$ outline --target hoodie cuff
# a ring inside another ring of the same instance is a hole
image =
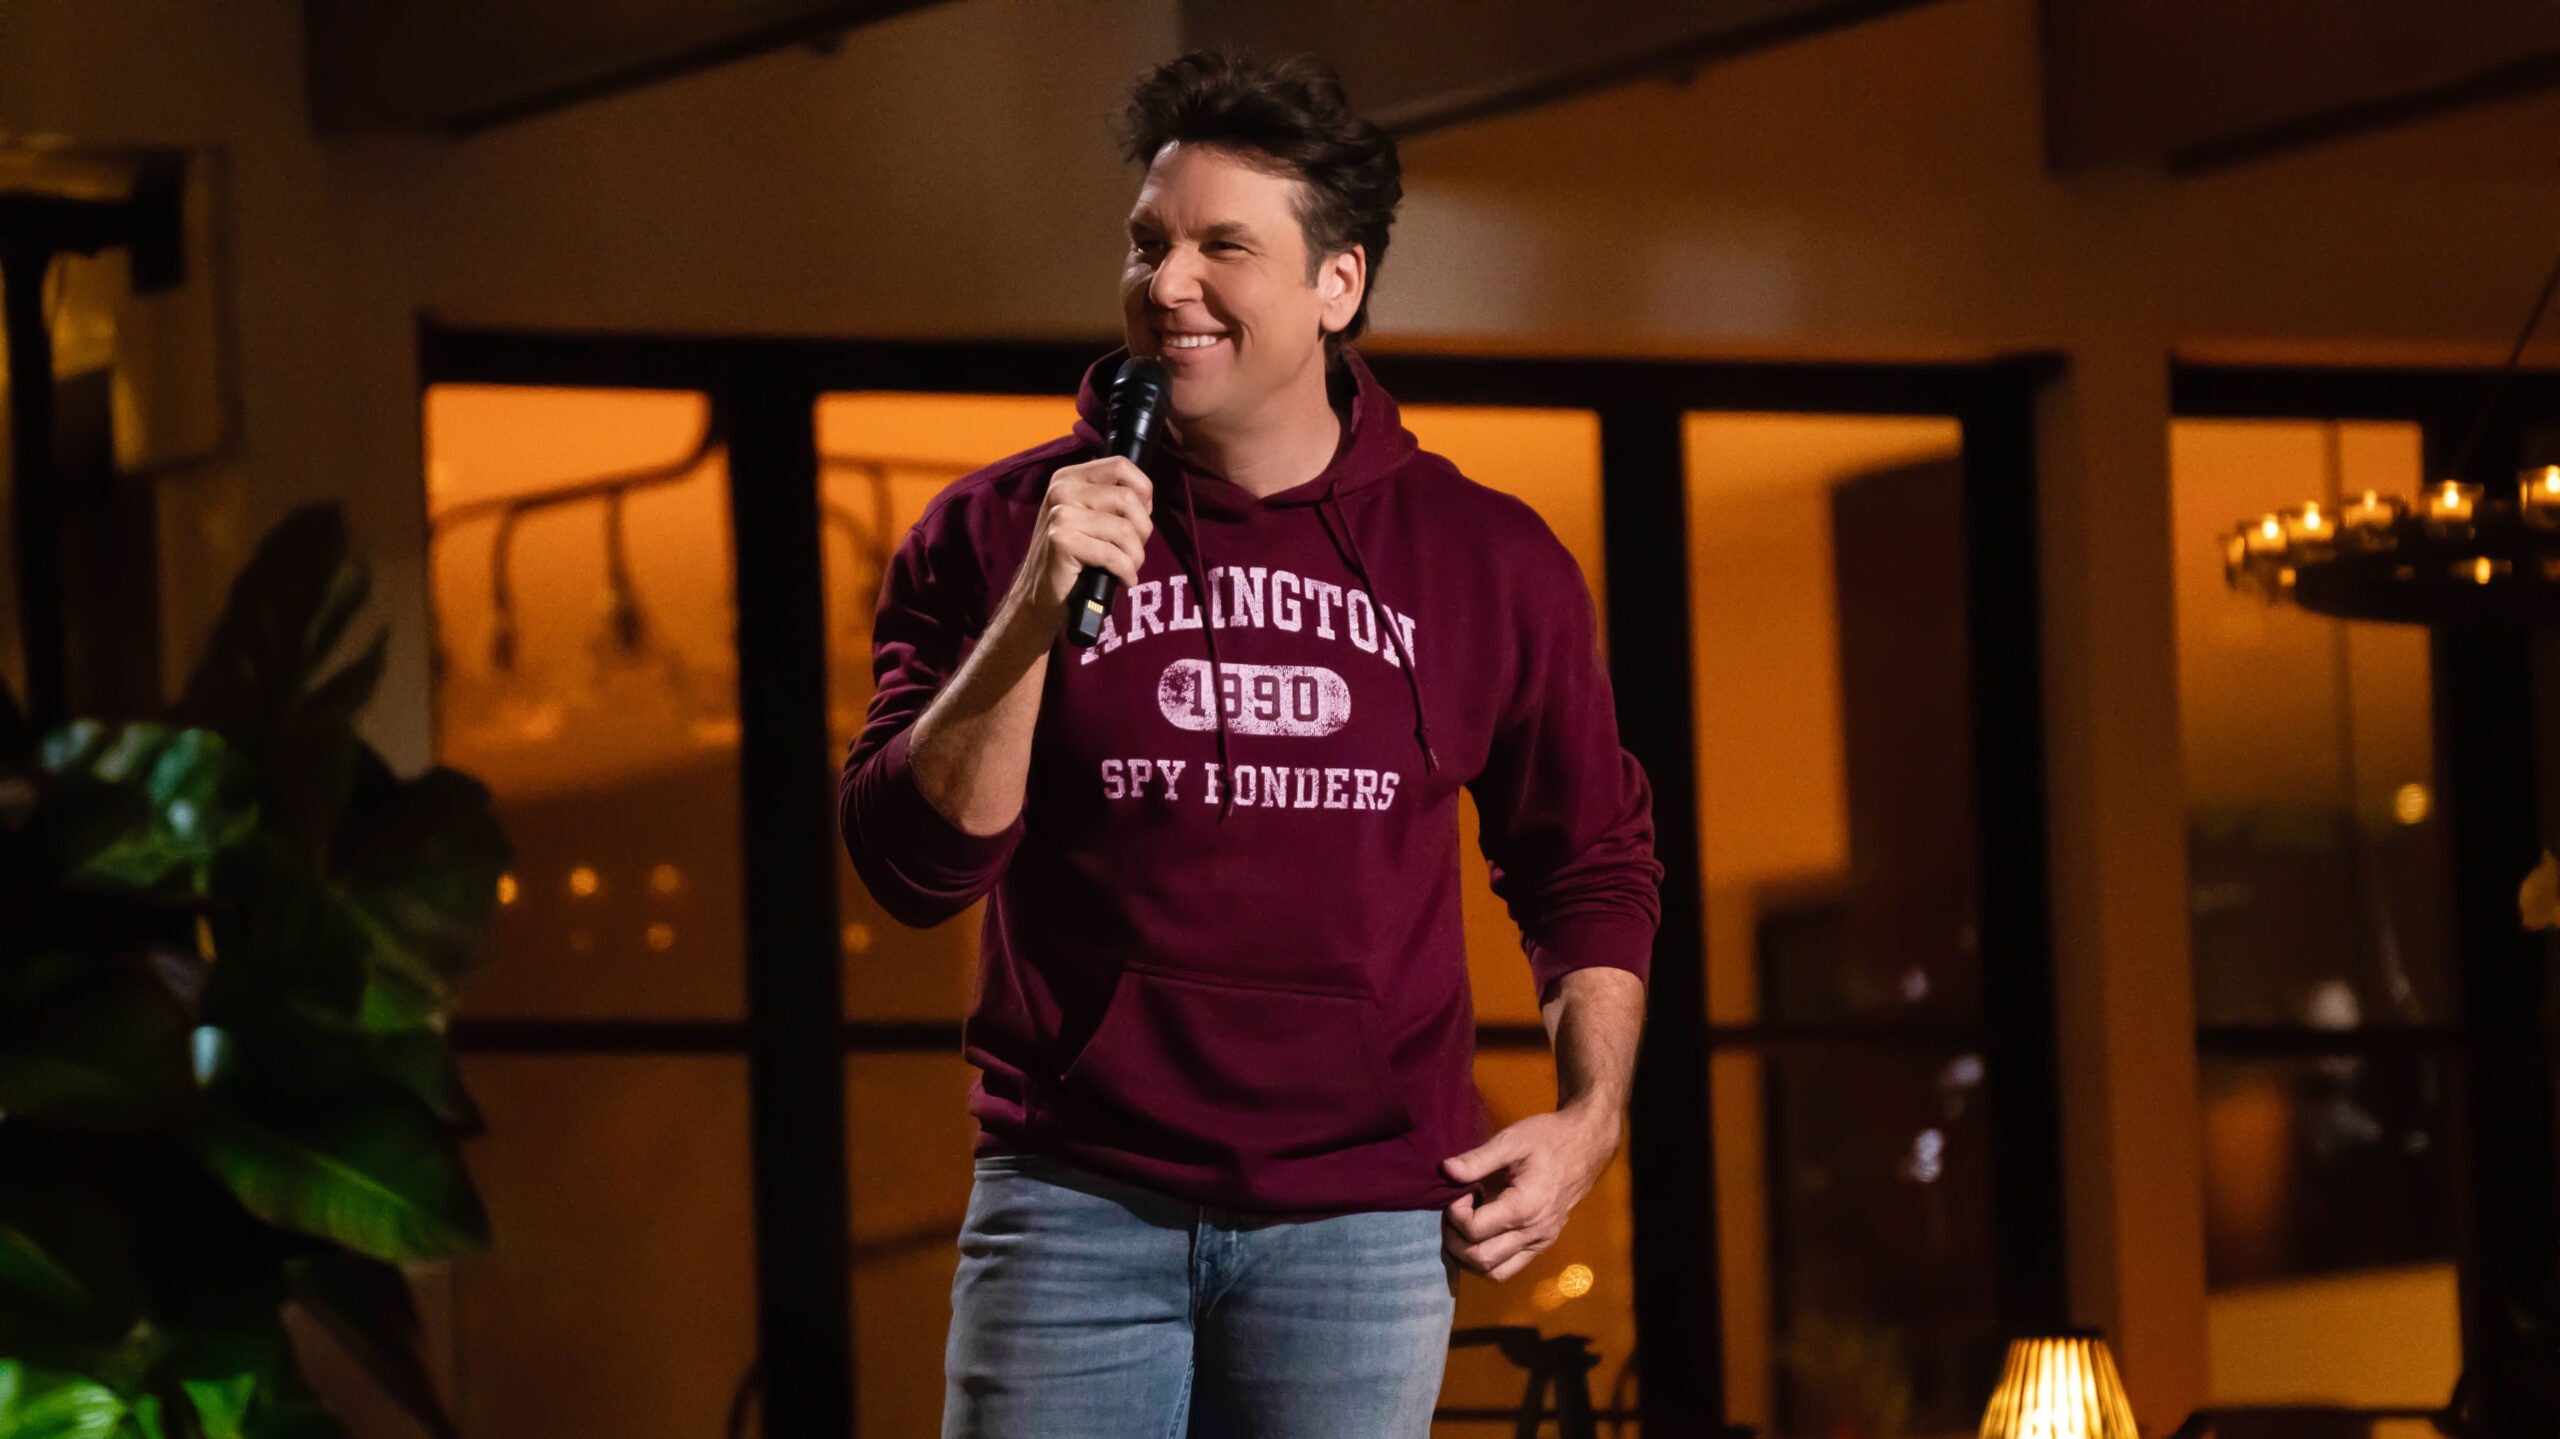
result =
[[[1544,926],[1531,942],[1528,957],[1538,1002],[1542,1008],[1552,997],[1553,987],[1565,974],[1578,969],[1601,966],[1625,969],[1644,981],[1649,979],[1651,953],[1656,935],[1655,926],[1640,919],[1614,915],[1593,915],[1569,918]]]
[[[874,760],[870,817],[877,825],[878,852],[918,888],[944,894],[974,892],[1003,864],[1025,832],[1026,816],[1019,812],[1007,827],[985,836],[968,831],[939,811],[921,791],[909,758],[912,724],[891,736]]]

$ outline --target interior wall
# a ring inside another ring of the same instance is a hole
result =
[[[2456,1308],[2456,1275],[2451,1265],[2424,1265],[2259,1285],[2215,1296],[2208,1325],[2217,1402],[2235,1404],[2332,1403],[2396,1408],[2432,1404],[2451,1394],[2462,1369],[2459,1345],[2451,1325],[2408,1323],[2411,1314],[2448,1314]],[[2414,1439],[2436,1432],[2429,1424],[2405,1422],[2376,1426],[2377,1439]],[[2316,1365],[2322,1382],[2305,1383],[2306,1357]]]
[[[2166,1425],[2207,1393],[2187,959],[2166,438],[2169,354],[2492,361],[2500,354],[2560,229],[2560,152],[2548,102],[2523,102],[2184,181],[2132,169],[2051,178],[2041,160],[2035,0],[1952,0],[1700,71],[1423,137],[1407,145],[1408,200],[1374,309],[1379,343],[1460,350],[1890,357],[2054,348],[2073,368],[2047,401],[2043,488],[2050,759],[2076,1302],[2115,1336],[2142,1413]],[[0,8],[0,131],[224,148],[233,179],[227,225],[246,437],[241,455],[174,475],[163,493],[170,667],[191,659],[228,577],[266,526],[298,499],[340,498],[376,568],[392,664],[367,728],[403,768],[431,755],[415,322],[422,310],[456,323],[620,330],[1007,336],[1107,331],[1118,222],[1133,182],[1102,137],[1122,83],[1175,39],[1171,0],[958,0],[860,31],[831,54],[784,51],[465,140],[313,140],[303,122],[298,4],[281,0],[181,8],[135,0],[14,0]]]

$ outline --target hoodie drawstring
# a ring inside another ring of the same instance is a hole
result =
[[[1388,609],[1378,595],[1351,528],[1336,499],[1333,486],[1330,482],[1318,506],[1318,519],[1323,522],[1324,508],[1330,506],[1342,527],[1337,535],[1331,522],[1324,522],[1327,533],[1359,578],[1375,610],[1379,627],[1385,631],[1400,657],[1415,711],[1416,735],[1423,752],[1427,772],[1437,772],[1436,754],[1431,744],[1426,711],[1412,655]]]
[[[1226,780],[1217,822],[1223,824],[1232,812],[1235,788],[1223,704],[1223,672],[1215,637],[1214,598],[1206,581],[1206,564],[1188,470],[1183,469],[1181,475],[1189,542],[1185,566],[1190,570],[1211,670],[1208,706],[1212,710],[1219,767]]]

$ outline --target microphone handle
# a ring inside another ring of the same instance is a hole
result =
[[[1121,585],[1117,576],[1102,566],[1085,565],[1067,600],[1065,632],[1069,643],[1077,648],[1090,648],[1097,640],[1109,609],[1115,600]]]
[[[1066,601],[1064,632],[1073,648],[1089,648],[1097,642],[1108,613],[1122,586],[1117,576],[1103,567],[1088,564],[1084,566]],[[1106,452],[1141,463],[1146,436],[1143,432],[1134,436],[1116,436]]]

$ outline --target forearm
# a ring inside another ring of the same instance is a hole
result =
[[[1582,1118],[1614,1134],[1621,1123],[1629,1098],[1645,1009],[1646,981],[1624,968],[1592,965],[1563,974],[1542,1013],[1556,1058],[1559,1112]]]
[[[1025,798],[1032,743],[1048,659],[1058,627],[1040,625],[1010,596],[966,660],[914,723],[908,753],[918,789],[936,810],[968,832],[984,835],[1003,831],[1019,813]]]

